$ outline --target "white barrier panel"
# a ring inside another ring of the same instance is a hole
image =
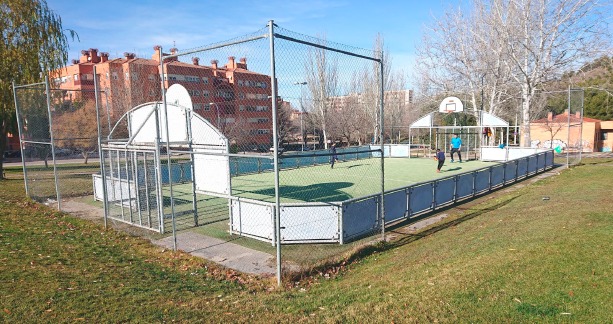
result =
[[[497,161],[502,162],[521,158],[536,154],[541,152],[545,152],[550,149],[529,148],[519,147],[506,147],[502,148],[498,147],[481,147],[481,161]]]
[[[507,151],[509,151],[505,148],[495,147],[481,147],[481,151],[480,156],[481,161],[507,161]]]
[[[106,180],[108,200],[110,202],[115,202],[121,200],[125,201],[136,198],[136,192],[134,182],[121,179],[107,177]],[[99,175],[93,174],[94,190],[94,198],[99,201],[101,201],[104,199],[103,194],[103,184],[102,177]]]
[[[205,155],[205,153],[225,153],[225,148],[208,149],[194,148],[194,180],[197,192],[214,193],[225,195],[231,195],[229,161],[229,157],[222,155]]]
[[[391,157],[409,157],[409,145],[407,144],[396,144],[394,145],[390,145],[391,149],[390,150]]]
[[[509,148],[508,160],[518,159],[524,157],[525,157],[536,154],[540,152],[543,152],[545,150],[540,150],[536,148],[518,148],[512,147],[514,148]]]
[[[251,237],[269,242],[274,242],[274,206],[233,197],[231,201],[231,229],[233,233]]]
[[[282,242],[297,242],[316,241],[339,242],[339,206],[326,204],[318,206],[314,205],[281,206],[281,227],[282,225],[281,236]]]
[[[384,157],[409,157],[409,144],[384,144]],[[371,150],[380,150],[382,146],[378,145],[370,145],[369,148]],[[380,157],[380,154],[377,152],[372,152],[372,157]]]

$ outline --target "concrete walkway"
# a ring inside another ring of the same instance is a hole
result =
[[[251,249],[229,242],[192,232],[187,231],[177,234],[177,249],[184,251],[193,255],[207,259],[215,262],[226,267],[246,273],[262,275],[273,275],[277,272],[274,258],[269,254]],[[170,249],[173,249],[173,237],[172,236],[157,240],[152,240],[154,244]]]
[[[229,242],[188,231],[177,233],[177,248],[191,254],[217,263],[221,265],[241,272],[266,276],[276,274],[276,265],[274,257],[272,255]],[[62,211],[66,212],[78,217],[92,221],[102,223],[104,215],[102,208],[96,207],[82,202],[71,200],[62,200]],[[125,223],[109,220],[109,226],[130,234],[150,238],[151,231],[130,226]],[[173,248],[173,237],[169,236],[161,239],[150,239],[153,244],[172,250]],[[51,207],[58,207],[55,203],[50,204]]]

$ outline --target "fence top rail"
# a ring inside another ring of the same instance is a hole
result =
[[[369,150],[365,150],[347,151],[341,151],[334,153],[332,153],[324,151],[320,151],[321,153],[302,154],[286,155],[280,155],[279,158],[282,159],[298,158],[315,157],[325,156],[342,155],[351,155],[365,153],[371,153],[376,152],[380,153],[382,149],[373,149]]]
[[[44,82],[38,82],[40,83],[35,83],[23,85],[14,85],[15,90],[16,89],[25,88],[36,86],[43,85],[47,84]]]
[[[324,207],[328,206],[337,207],[341,207],[343,202],[293,202],[289,203],[281,203],[280,206],[283,207],[294,207],[313,206],[317,206]]]
[[[165,60],[169,58],[178,58],[178,57],[197,53],[230,46],[249,42],[254,41],[268,37],[268,33],[255,36],[244,39],[233,41],[229,41],[206,46],[199,47],[175,54],[165,55],[162,56],[162,59]]]
[[[267,202],[259,200],[241,197],[235,196],[228,196],[227,198],[231,200],[241,202],[245,202],[259,205],[264,206],[273,207],[273,208],[277,205],[273,202]]]

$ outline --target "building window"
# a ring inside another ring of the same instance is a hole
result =
[[[609,133],[605,132],[602,132],[601,135],[601,140],[605,141],[608,140],[609,136]]]
[[[148,76],[149,81],[150,80],[151,81],[155,81],[155,75],[151,74]]]
[[[209,82],[208,77],[202,77],[203,82],[204,84],[208,84]]]
[[[73,77],[74,77],[74,81],[78,81],[79,79],[78,74],[74,74]]]
[[[237,82],[239,86],[243,86],[244,84],[243,80],[237,80]]]
[[[210,94],[209,91],[205,90],[202,92],[204,98],[205,97],[209,97]]]
[[[211,105],[209,104],[204,104],[203,106],[203,110],[206,111],[210,111]]]

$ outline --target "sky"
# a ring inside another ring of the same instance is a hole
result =
[[[311,0],[307,1],[281,0],[250,1],[246,0],[222,1],[158,1],[122,1],[110,0],[89,2],[66,0],[47,0],[48,7],[62,18],[63,27],[77,32],[79,40],[70,41],[69,62],[80,57],[81,50],[95,48],[102,52],[108,52],[111,58],[123,57],[123,52],[132,52],[142,58],[150,58],[153,53],[153,45],[161,45],[166,51],[174,46],[180,51],[227,40],[263,29],[269,20],[273,20],[278,26],[291,31],[311,36],[324,36],[329,41],[372,50],[377,33],[384,37],[385,47],[392,60],[392,68],[410,74],[416,46],[420,41],[424,25],[429,24],[433,17],[438,16],[445,10],[458,5],[459,1],[449,0],[445,1],[387,0],[372,1],[358,0]]]

